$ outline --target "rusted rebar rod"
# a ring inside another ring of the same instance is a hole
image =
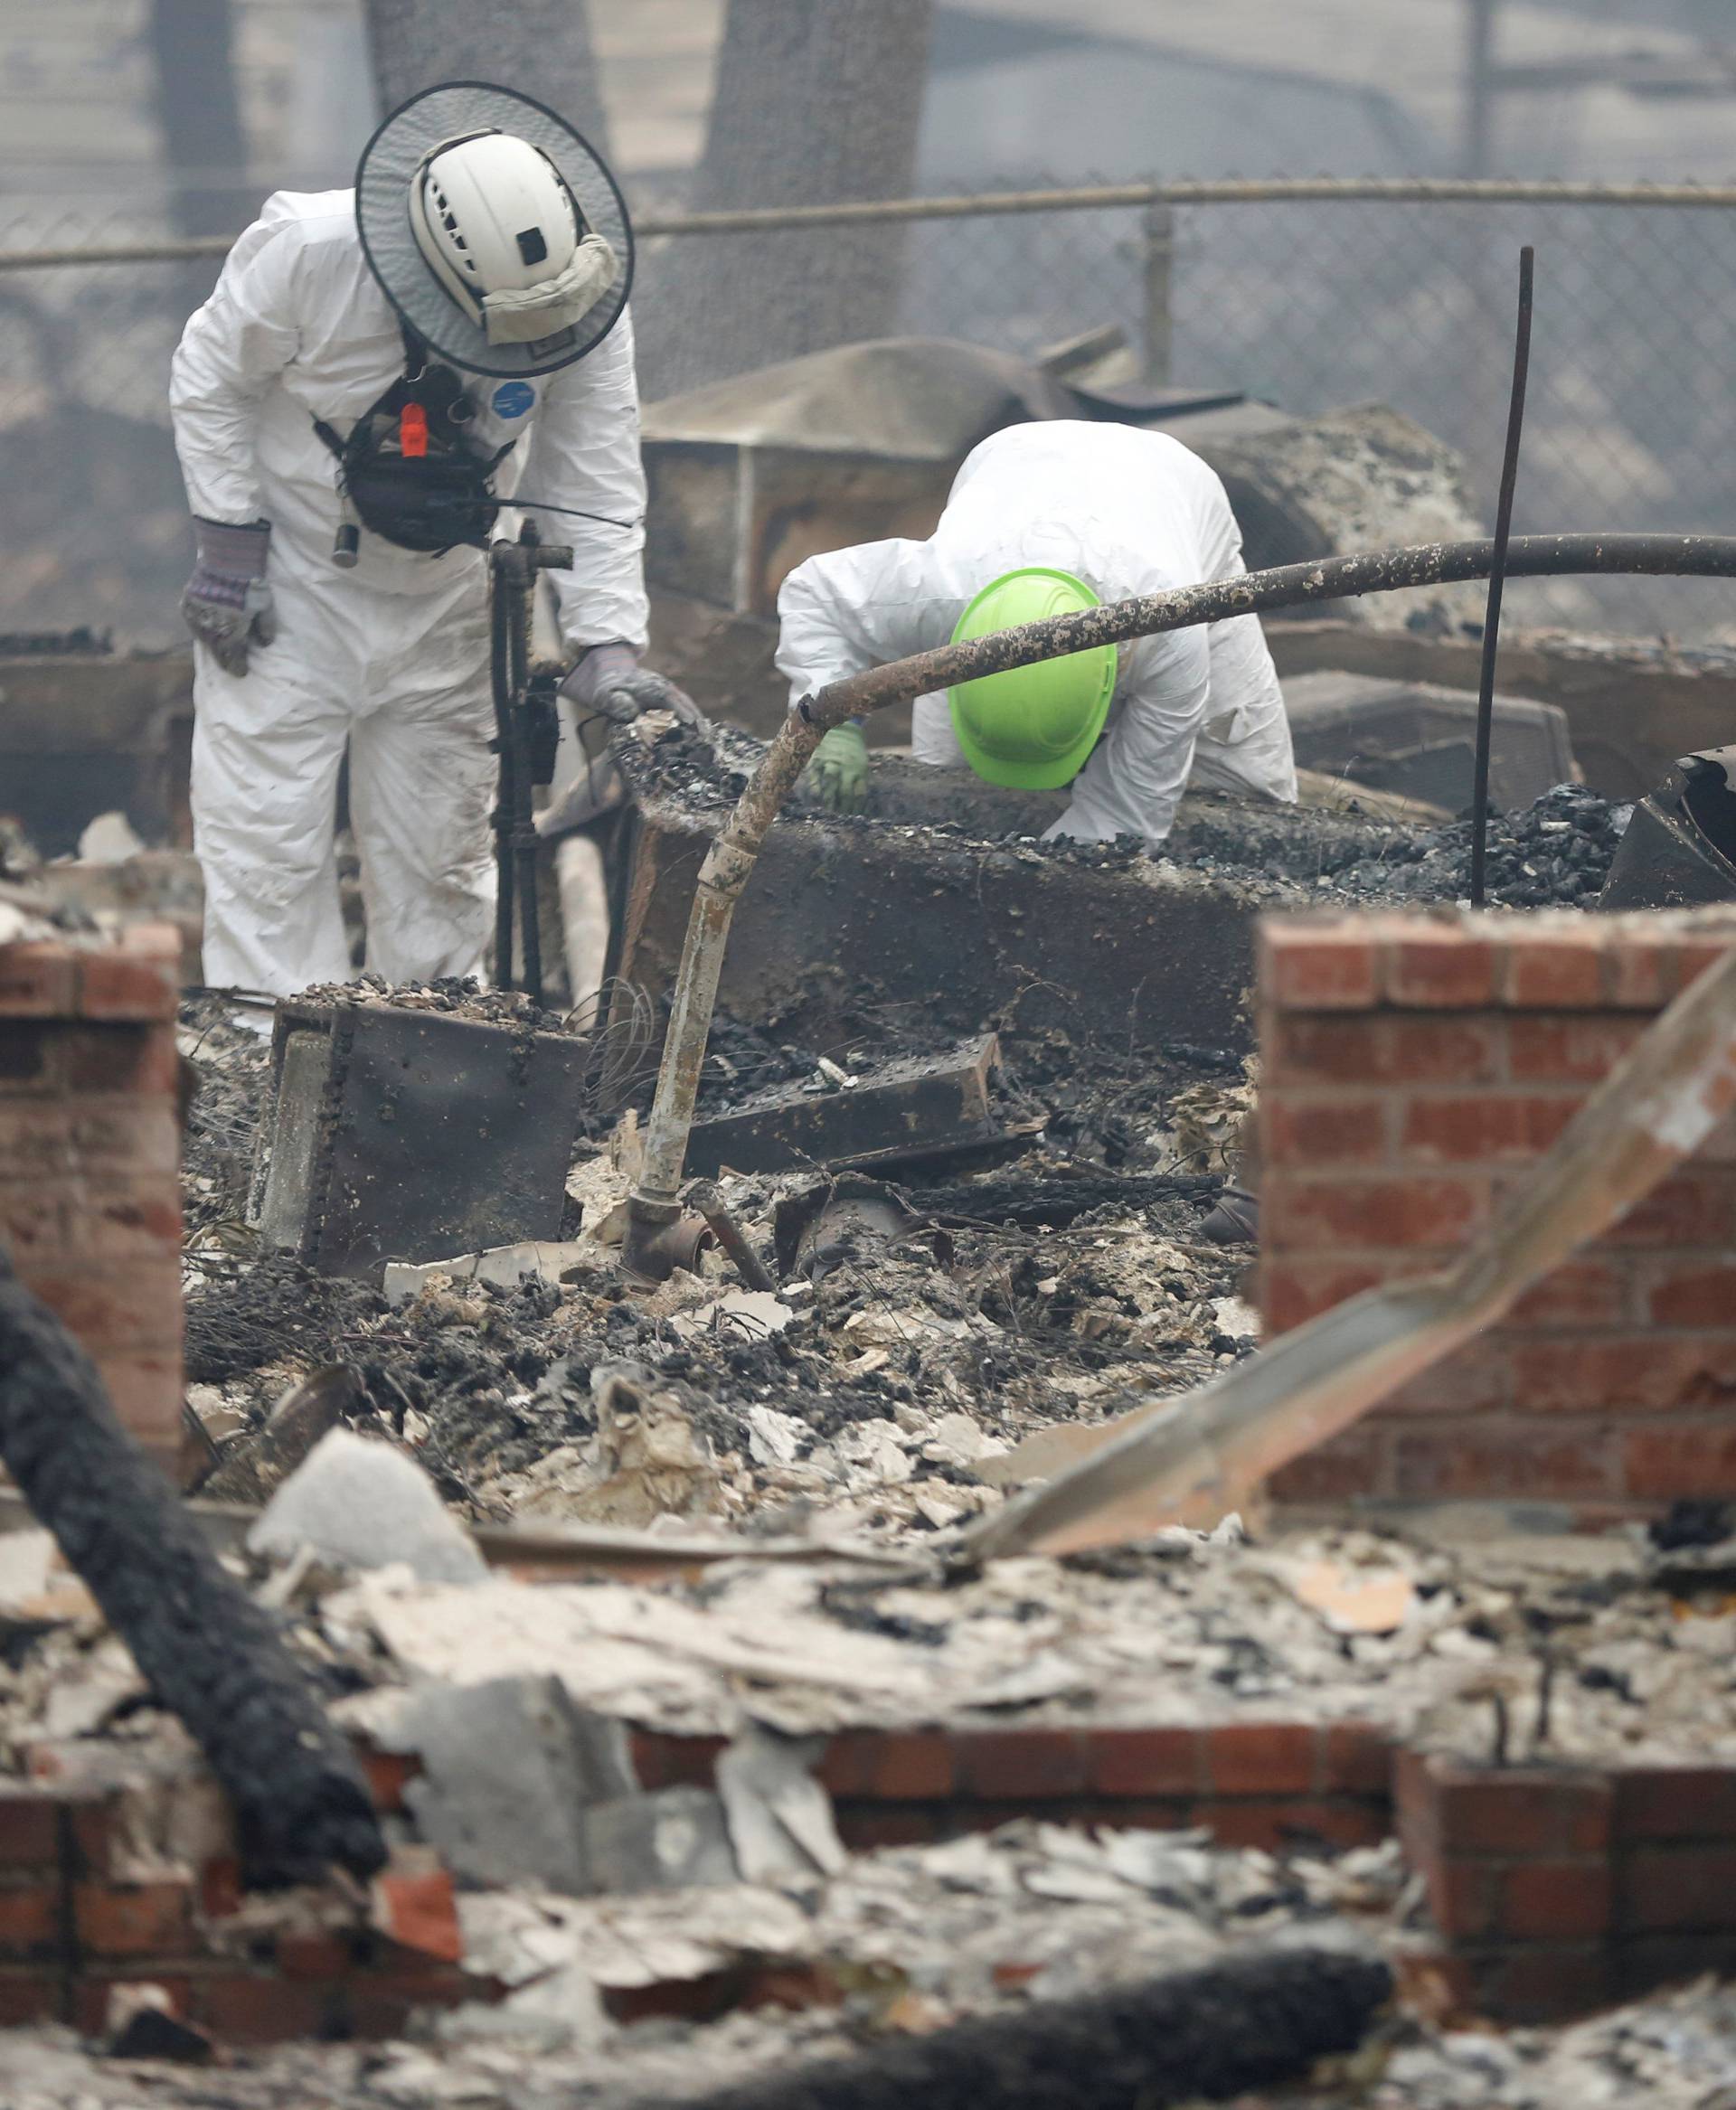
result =
[[[920,654],[830,685],[787,717],[702,864],[677,978],[639,1180],[631,1194],[622,1257],[627,1266],[679,1214],[678,1192],[731,920],[769,828],[824,732],[840,722],[996,672],[1109,644],[1285,607],[1488,577],[1495,551],[1492,538],[1480,538],[1317,560],[1124,600]],[[1736,537],[1639,533],[1534,536],[1514,539],[1506,552],[1508,577],[1612,574],[1736,578]]]
[[[748,1287],[755,1292],[774,1292],[778,1285],[734,1217],[715,1181],[702,1181],[689,1187],[687,1203],[703,1218]]]
[[[1509,412],[1494,537],[1495,552],[1489,576],[1481,663],[1474,764],[1473,815],[1468,896],[1474,909],[1485,906],[1486,852],[1494,699],[1504,589],[1511,543],[1511,525],[1527,388],[1533,300],[1534,249],[1528,244],[1521,250],[1517,320]]]

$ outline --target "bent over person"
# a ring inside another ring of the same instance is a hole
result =
[[[552,573],[563,643],[579,660],[566,690],[581,705],[624,686],[643,704],[666,701],[660,678],[637,669],[647,622],[642,569],[644,492],[628,289],[632,238],[613,179],[584,141],[553,112],[509,90],[464,82],[429,89],[386,119],[363,154],[354,191],[275,194],[231,252],[212,296],[188,323],[172,365],[174,433],[194,519],[196,562],[182,607],[196,641],[192,807],[206,897],[204,975],[210,984],[283,994],[350,975],[333,844],[338,773],[347,748],[350,813],[362,865],[369,966],[392,982],[480,972],[492,922],[491,799],[495,787],[485,552],[500,500],[536,502],[555,514],[546,537],[574,545],[571,570]]]
[[[791,681],[791,707],[832,682],[910,655],[1108,602],[1233,576],[1243,570],[1240,532],[1220,478],[1201,458],[1169,436],[1109,424],[1060,419],[1010,426],[977,445],[958,470],[936,531],[928,541],[886,540],[815,556],[792,570],[780,588],[778,668]],[[1031,789],[1071,787],[1071,803],[1046,834],[1096,843],[1133,835],[1155,851],[1166,837],[1187,785],[1293,802],[1297,788],[1290,735],[1278,682],[1257,617],[1248,615],[1005,671],[917,701],[913,710],[912,758],[940,768],[969,767],[990,784]],[[826,734],[812,765],[826,803],[846,810],[862,799],[867,758],[860,726],[846,724]]]

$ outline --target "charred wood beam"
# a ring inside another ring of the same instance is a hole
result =
[[[1393,1987],[1388,1966],[1374,1957],[1324,1948],[1262,1950],[1075,2001],[1038,2002],[1024,2010],[973,2019],[926,2037],[890,2037],[859,2057],[768,2075],[684,2104],[684,2110],[906,2110],[913,2103],[931,2110],[1156,2110],[1184,2103],[1229,2101],[1304,2076],[1316,2059],[1356,2049]],[[665,2110],[647,2101],[636,2110]]]
[[[387,1852],[361,1769],[269,1618],[226,1572],[165,1480],[119,1425],[94,1365],[51,1311],[24,1286],[0,1251],[0,1455],[29,1503],[129,1649],[159,1702],[181,1718],[235,1807],[242,1862],[250,1881],[259,1886],[317,1880],[334,1865],[363,1877],[383,1866]]]

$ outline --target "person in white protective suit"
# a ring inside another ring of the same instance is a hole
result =
[[[334,855],[335,786],[347,747],[350,811],[362,863],[369,966],[393,982],[481,972],[495,900],[489,820],[495,781],[485,549],[500,500],[533,500],[557,513],[546,538],[573,544],[572,569],[552,574],[564,645],[579,658],[566,691],[581,708],[623,690],[639,708],[671,703],[677,692],[638,664],[647,624],[642,570],[644,492],[630,316],[631,236],[614,182],[586,144],[552,111],[505,89],[462,82],[426,91],[386,120],[363,156],[354,191],[274,194],[230,253],[213,294],[188,323],[171,371],[175,436],[194,520],[197,560],[182,607],[197,642],[192,805],[205,891],[205,980],[278,995],[351,975]]]
[[[962,463],[934,533],[928,541],[886,540],[818,555],[796,567],[780,588],[778,665],[791,683],[791,708],[834,681],[912,654],[1053,614],[1241,573],[1241,534],[1221,481],[1204,462],[1171,437],[1112,424],[1056,419],[1011,426],[980,443]],[[1072,787],[1070,804],[1046,834],[1097,842],[1132,835],[1154,851],[1164,843],[1187,785],[1293,802],[1297,789],[1290,735],[1278,682],[1257,617],[1251,615],[1109,646],[989,677],[915,702],[911,749],[915,760],[943,768],[972,767],[994,784]],[[826,803],[848,811],[866,788],[866,751],[859,726],[844,725],[826,734],[812,765]]]

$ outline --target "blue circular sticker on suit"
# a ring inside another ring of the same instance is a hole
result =
[[[535,390],[529,382],[520,380],[510,380],[501,383],[494,392],[491,404],[496,413],[505,419],[515,419],[524,416],[535,402]]]

